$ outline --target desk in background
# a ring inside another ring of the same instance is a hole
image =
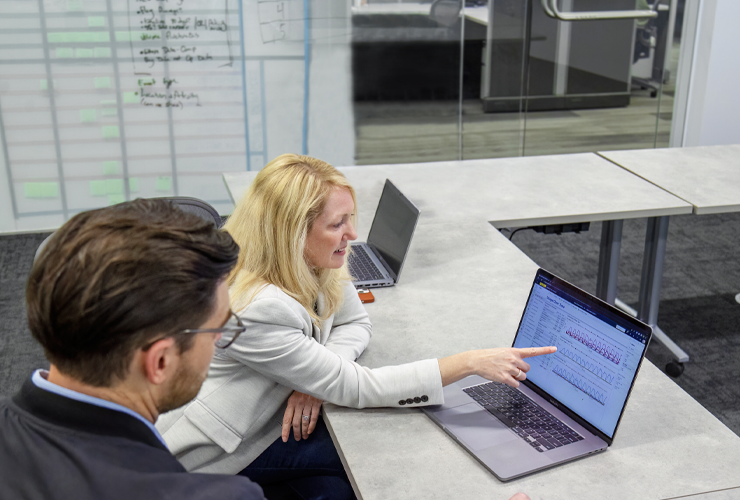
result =
[[[547,15],[539,2],[510,2],[489,0],[488,5],[465,7],[463,12],[464,28],[450,16],[436,20],[430,16],[431,2],[372,3],[352,7],[355,100],[459,99],[459,45],[464,40],[463,99],[480,98],[485,112],[517,112],[524,108],[531,111],[629,106],[635,25],[632,19],[579,22],[561,22]],[[608,10],[630,10],[635,8],[634,0],[608,0]],[[572,10],[592,10],[594,2],[576,3]],[[527,95],[522,95],[522,79],[528,82]]]
[[[740,211],[740,145],[603,152],[598,154],[633,173],[690,203],[695,215],[735,212]],[[657,322],[669,220],[669,215],[650,217],[648,224],[639,298],[638,318],[653,326],[656,337],[670,349],[676,360],[665,368],[667,372],[677,377],[683,370],[683,363],[689,360],[689,356],[658,327]]]
[[[623,219],[674,215],[691,213],[691,205],[592,153],[579,154],[393,165],[381,165],[340,168],[357,191],[359,210],[358,232],[367,231],[372,221],[376,205],[385,179],[390,178],[421,210],[420,225],[447,222],[489,221],[497,228],[518,227],[603,221],[602,237],[596,295],[613,304],[615,300]],[[224,173],[224,178],[232,199],[238,200],[256,173]]]

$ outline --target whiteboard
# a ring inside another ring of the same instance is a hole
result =
[[[233,209],[220,177],[223,172],[257,170],[275,156],[287,152],[311,154],[341,166],[354,162],[354,124],[352,119],[349,3],[337,0],[0,0],[0,232],[56,228],[75,213],[140,197],[193,196],[212,203],[222,214]]]

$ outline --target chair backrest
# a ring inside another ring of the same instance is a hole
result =
[[[215,227],[220,228],[222,224],[222,219],[214,207],[207,203],[196,198],[188,197],[164,197],[159,199],[165,199],[171,201],[179,206],[182,210],[196,215],[210,222],[214,223]],[[38,259],[39,255],[50,239],[56,233],[52,233],[45,239],[42,242],[37,249],[34,257],[34,261]]]
[[[170,200],[178,205],[183,211],[195,214],[205,219],[213,222],[217,228],[221,228],[222,222],[221,217],[213,206],[199,199],[190,197],[165,197],[164,199]]]
[[[462,0],[435,0],[430,7],[430,17],[438,23],[443,26],[449,27],[457,23],[459,18],[462,7]]]

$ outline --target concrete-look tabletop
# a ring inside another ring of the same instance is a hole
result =
[[[677,148],[599,152],[598,154],[624,168],[694,205],[694,214],[708,214],[740,211],[740,145],[728,145],[726,146],[712,146]]]
[[[340,168],[358,192],[360,231],[369,226],[386,177],[395,183],[421,210],[420,224],[456,221],[491,221],[497,228],[651,217],[691,213],[691,205],[595,154],[579,154],[425,163],[344,167]],[[224,179],[233,199],[237,201],[256,174],[252,172],[224,174]]]
[[[585,499],[664,499],[740,487],[740,439],[646,359],[640,373],[613,445],[606,452],[507,483],[501,483],[418,409],[385,408],[357,410],[325,405],[325,418],[361,499],[507,499],[517,491],[524,491],[534,500]],[[377,367],[445,356],[470,349],[511,345],[537,266],[494,228],[482,221],[466,223],[446,223],[418,226],[399,286],[372,290],[377,300],[366,306],[373,323],[373,340],[358,362],[366,366]],[[738,490],[726,495],[710,494],[696,498],[717,499],[731,498]]]

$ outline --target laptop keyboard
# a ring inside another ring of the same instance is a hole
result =
[[[383,279],[383,275],[376,267],[363,246],[353,246],[352,249],[349,260],[349,265],[350,273],[356,281],[362,281]]]
[[[521,392],[504,384],[492,382],[465,388],[464,392],[490,413],[501,421],[540,453],[564,446],[584,439],[583,437],[548,412]]]

